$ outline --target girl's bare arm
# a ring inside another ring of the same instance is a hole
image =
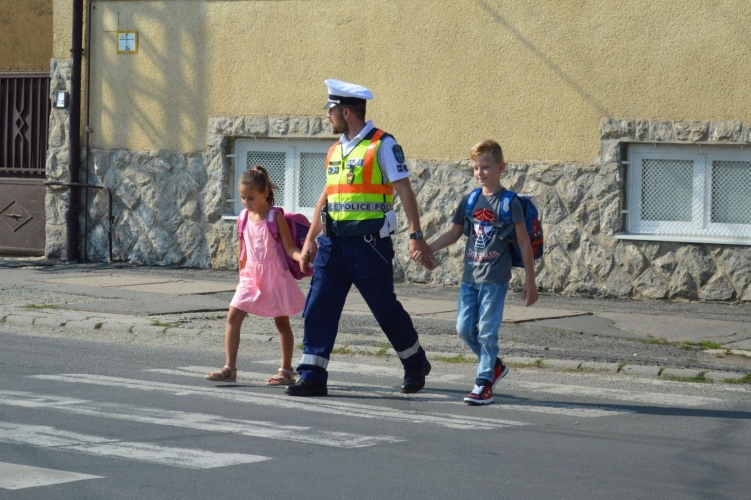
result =
[[[247,255],[243,258],[240,257],[241,255],[243,244],[242,240],[243,236],[241,234],[240,238],[241,238],[239,242],[238,243],[238,261],[239,265],[238,270],[239,270],[239,274],[241,274],[241,272],[244,267],[247,260]]]

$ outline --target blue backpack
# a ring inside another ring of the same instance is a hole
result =
[[[478,224],[482,227],[489,226],[499,228],[501,232],[498,237],[507,241],[511,244],[510,250],[512,266],[524,268],[524,266],[518,246],[511,214],[511,203],[515,196],[521,204],[525,219],[525,223],[530,240],[534,259],[539,259],[543,253],[543,231],[539,216],[539,211],[535,197],[530,195],[522,195],[506,190],[501,201],[501,222],[484,221],[473,218],[472,211],[482,188],[475,188],[468,197],[465,209],[464,234],[470,237],[472,224]]]

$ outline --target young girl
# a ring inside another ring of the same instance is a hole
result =
[[[265,221],[269,211],[274,204],[274,185],[263,167],[256,166],[244,172],[238,187],[239,195],[247,211],[247,219],[242,236],[244,243],[246,258],[240,257],[240,279],[228,312],[225,338],[226,364],[221,370],[210,373],[206,378],[212,381],[235,382],[237,378],[236,364],[242,323],[248,313],[273,318],[280,337],[282,352],[282,362],[277,374],[267,380],[267,385],[289,385],[295,383],[295,374],[292,368],[293,335],[288,316],[299,313],[304,308],[305,298],[292,275],[284,268],[283,256],[279,255],[276,243],[266,225]],[[277,212],[276,221],[283,246],[288,255],[300,263],[300,250],[294,245],[283,213]],[[244,246],[241,240],[240,249]]]

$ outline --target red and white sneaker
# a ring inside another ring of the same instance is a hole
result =
[[[473,405],[483,405],[490,404],[494,402],[492,387],[491,385],[475,385],[473,390],[464,398],[464,402]]]
[[[492,384],[492,388],[494,389],[499,380],[500,380],[508,374],[509,370],[508,366],[503,363],[500,358],[496,358],[496,363],[494,368],[494,372]]]

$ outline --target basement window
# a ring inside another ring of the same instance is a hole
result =
[[[626,234],[618,234],[617,238],[704,243],[718,243],[751,245],[751,150],[736,148],[639,146],[630,146],[627,185]]]
[[[275,192],[275,203],[287,212],[301,213],[311,218],[317,201],[326,184],[325,158],[332,141],[294,141],[266,139],[239,139],[235,141],[233,198],[228,201],[235,213],[224,218],[236,218],[243,207],[236,190],[243,172],[257,165],[264,167],[268,172],[271,180],[278,188]]]

